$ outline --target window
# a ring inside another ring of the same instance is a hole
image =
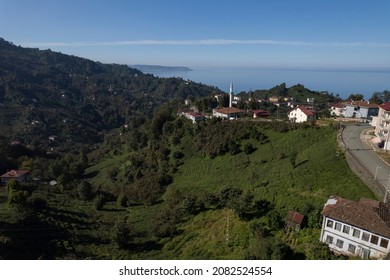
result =
[[[348,247],[348,252],[353,253],[353,255],[356,251],[356,246],[351,244],[349,244]]]
[[[336,245],[337,247],[342,248],[344,243],[344,241],[337,239]]]
[[[326,238],[326,243],[329,244],[333,244],[333,237],[328,235]]]
[[[350,230],[350,227],[346,225],[344,225],[343,229],[343,233],[349,234]]]
[[[336,222],[335,227],[336,230],[341,231],[341,225],[342,227],[341,223]]]
[[[369,239],[370,235],[368,233],[364,232],[363,232],[362,236],[362,240],[365,241],[369,241]]]
[[[327,227],[333,228],[333,221],[328,219],[327,222]]]
[[[360,238],[360,230],[356,229],[353,229],[353,236],[357,238]]]
[[[371,235],[371,238],[370,243],[377,245],[379,240],[379,237],[374,235]]]
[[[386,239],[382,238],[380,244],[381,247],[386,248],[388,247],[388,242],[390,242]]]

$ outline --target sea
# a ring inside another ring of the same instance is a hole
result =
[[[253,68],[211,67],[205,68],[191,68],[193,71],[180,71],[168,70],[153,71],[149,73],[159,77],[180,77],[184,79],[217,87],[221,90],[227,92],[229,91],[230,82],[233,82],[234,88],[234,93],[247,92],[259,89],[269,89],[282,83],[286,83],[287,88],[300,83],[310,90],[331,93],[345,99],[351,94],[359,93],[364,95],[368,100],[374,92],[381,92],[385,90],[390,90],[390,70],[340,70],[292,70]]]

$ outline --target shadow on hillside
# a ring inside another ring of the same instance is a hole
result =
[[[61,251],[56,241],[60,239],[65,239],[67,236],[67,232],[63,229],[55,225],[46,223],[36,219],[28,219],[14,224],[6,223],[0,223],[1,232],[0,233],[7,238],[7,242],[3,242],[0,246],[0,257],[4,259],[15,260],[38,259],[52,259],[61,255]]]
[[[304,160],[294,166],[294,168],[296,168],[310,161],[308,160]]]
[[[147,242],[135,243],[129,243],[127,247],[126,245],[126,249],[132,251],[141,252],[157,250],[161,250],[163,246],[155,241],[145,241]]]
[[[86,173],[83,177],[83,178],[88,179],[90,179],[96,177],[99,173],[99,171],[94,171],[92,172]]]

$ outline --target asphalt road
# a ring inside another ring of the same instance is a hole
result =
[[[367,129],[371,129],[369,125],[351,125],[345,127],[342,137],[346,145],[348,150],[356,156],[363,164],[366,168],[372,175],[377,180],[384,186],[390,191],[390,167],[380,158],[376,154],[372,147],[363,142],[361,138],[362,136],[362,132]]]

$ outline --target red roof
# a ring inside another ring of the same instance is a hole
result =
[[[287,218],[288,221],[291,221],[295,223],[300,225],[301,224],[302,224],[304,217],[305,216],[297,212],[293,211],[288,211]]]
[[[25,174],[29,172],[29,170],[12,170],[0,176],[2,178],[18,178]]]
[[[315,113],[312,109],[312,108],[306,106],[302,106],[302,105],[298,107],[304,114],[308,116],[312,116],[316,114]]]
[[[186,112],[186,114],[196,117],[205,117],[201,114],[193,111],[188,111],[190,112]]]
[[[259,109],[260,110],[256,110],[252,112],[257,116],[264,116],[264,117],[272,115],[267,111],[263,110]]]
[[[243,113],[246,111],[233,107],[225,107],[218,109],[213,109],[217,112],[223,114],[232,114]]]
[[[385,111],[390,111],[390,102],[387,102],[383,103],[380,105],[378,106],[381,108]]]
[[[336,104],[331,104],[330,107],[339,108],[344,108],[345,107],[344,104],[338,103]]]

